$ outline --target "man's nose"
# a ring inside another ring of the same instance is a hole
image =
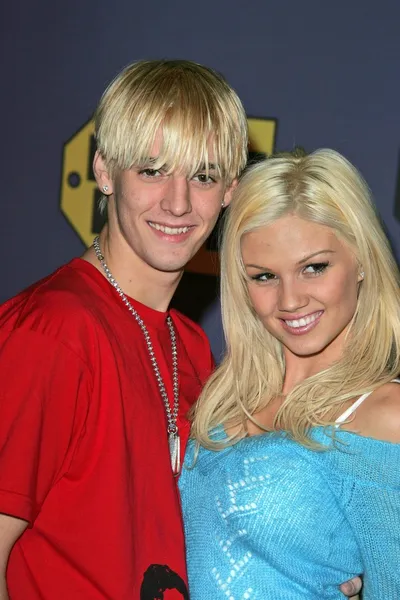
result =
[[[163,198],[161,202],[161,208],[175,216],[182,216],[185,214],[190,213],[192,209],[190,197],[190,189],[189,182],[186,177],[180,176],[175,176],[171,175],[165,190]]]

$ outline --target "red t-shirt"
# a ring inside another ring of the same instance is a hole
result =
[[[152,600],[159,588],[175,585],[181,592],[168,591],[165,597],[183,599],[186,582],[184,546],[178,491],[171,470],[166,429],[166,417],[141,330],[113,288],[93,266],[81,259],[75,260],[4,304],[0,310],[0,512],[28,520],[29,526],[11,551],[7,573],[7,583],[12,600],[134,600]],[[205,335],[200,328],[178,312],[170,311],[177,335],[180,387],[179,429],[185,445],[190,429],[185,417],[212,368],[212,357]],[[172,400],[171,347],[165,313],[155,311],[132,300],[148,328],[168,394]]]

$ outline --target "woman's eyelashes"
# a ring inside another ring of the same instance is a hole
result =
[[[328,262],[319,262],[317,263],[311,263],[305,266],[301,269],[301,273],[308,276],[315,277],[323,274],[331,264]],[[266,271],[253,275],[249,275],[249,278],[253,281],[264,283],[275,281],[279,278],[276,274]]]
[[[257,282],[268,282],[276,279],[277,276],[272,273],[266,272],[262,273],[261,273],[254,275],[250,275],[250,279]]]
[[[310,274],[315,275],[320,275],[325,272],[328,267],[330,266],[330,262],[317,262],[319,263],[314,263],[310,264],[303,268],[303,271]]]

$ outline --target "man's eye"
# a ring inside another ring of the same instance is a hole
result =
[[[215,182],[215,179],[209,175],[208,175],[205,173],[197,173],[193,178],[193,180],[195,180],[203,184],[209,184]]]
[[[158,170],[153,169],[149,168],[145,168],[147,169],[143,169],[138,173],[141,175],[145,175],[143,176],[151,178],[153,177],[157,177],[161,175],[160,171]]]
[[[329,265],[328,261],[323,263],[315,263],[308,265],[304,268],[304,272],[307,273],[314,275],[319,275],[323,273],[327,268]]]

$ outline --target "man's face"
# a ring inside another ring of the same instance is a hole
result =
[[[162,141],[158,138],[154,143],[148,165],[143,168],[133,168],[119,172],[113,179],[104,179],[105,168],[100,155],[95,157],[95,170],[100,187],[106,183],[112,193],[109,200],[108,215],[110,240],[117,238],[127,245],[141,264],[162,272],[176,272],[181,270],[194,255],[212,231],[221,209],[222,200],[227,205],[230,201],[233,186],[227,188],[225,182],[219,178],[215,168],[209,168],[207,175],[205,168],[189,179],[183,174],[176,172],[169,174],[163,169],[155,170],[151,167],[158,154]],[[210,153],[210,163],[214,159]],[[97,174],[102,170],[103,176]]]

